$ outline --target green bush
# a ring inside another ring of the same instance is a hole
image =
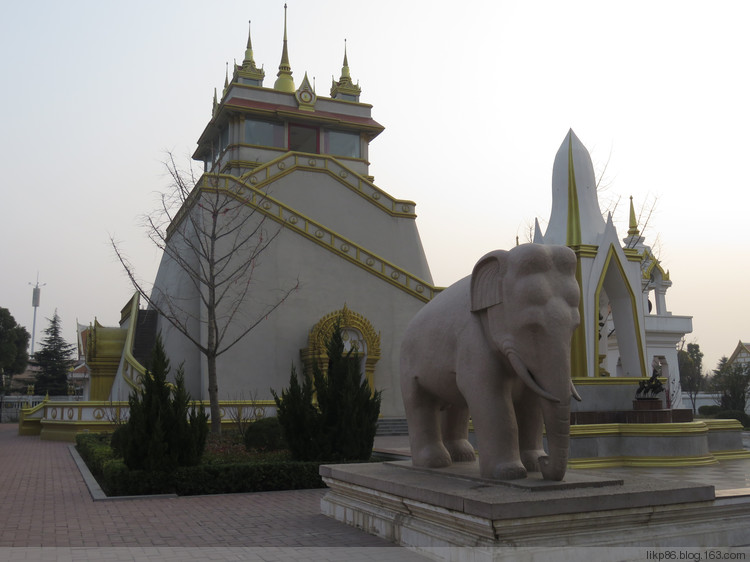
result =
[[[153,472],[142,470],[129,470],[122,459],[111,459],[104,464],[103,472],[99,483],[107,495],[116,496],[148,495],[174,493],[174,483],[172,474],[161,472]]]
[[[295,460],[304,461],[322,460],[335,462],[365,460],[370,459],[380,407],[381,392],[372,392],[366,379],[361,375],[361,361],[354,348],[345,353],[340,325],[337,323],[327,344],[328,367],[324,372],[317,363],[313,363],[313,381],[306,376],[301,387],[293,367],[288,390],[282,390],[281,398],[272,390],[282,431]],[[317,393],[317,408],[313,402],[313,395]]]
[[[283,439],[281,428],[278,418],[274,417],[257,419],[251,423],[246,427],[244,435],[244,443],[247,450],[264,451],[275,451],[286,448],[286,444]]]
[[[174,485],[178,495],[189,495],[227,493],[239,493],[318,488],[326,487],[319,475],[320,462],[277,462],[275,463],[255,463],[216,465],[204,465],[178,468],[174,474]]]
[[[196,495],[230,493],[239,493],[318,488],[325,487],[319,474],[320,462],[279,462],[212,465],[202,465],[177,468],[173,473],[151,472],[140,470],[129,470],[121,459],[114,459],[105,462],[100,484],[104,491],[110,496],[122,496],[176,493],[180,495]]]
[[[322,440],[320,458],[325,460],[344,461],[368,460],[371,456],[380,408],[381,392],[373,393],[361,369],[361,360],[354,346],[345,354],[343,336],[337,323],[327,344],[328,367],[325,373],[316,362],[313,366],[313,380],[316,391],[321,420]]]
[[[319,454],[320,426],[319,414],[313,403],[314,393],[311,380],[305,376],[300,386],[295,368],[292,366],[289,389],[282,389],[281,398],[271,389],[277,406],[277,417],[282,429],[283,436],[288,445],[294,459],[300,461],[317,459]]]
[[[750,428],[750,416],[743,411],[735,410],[725,410],[718,412],[715,416],[715,418],[720,419],[733,419],[737,420],[741,422],[744,428]]]
[[[105,463],[113,459],[114,455],[109,443],[112,435],[108,433],[83,433],[76,435],[76,448],[81,457],[95,477],[101,477]]]
[[[190,407],[190,394],[185,390],[183,368],[178,369],[174,385],[168,384],[166,378],[171,368],[159,335],[153,352],[149,369],[141,379],[142,389],[132,393],[129,399],[130,410],[128,422],[116,431],[113,445],[122,457],[126,466],[132,470],[145,470],[149,472],[171,472],[179,466],[192,466],[198,464],[204,449],[208,429],[207,416],[202,407],[198,410]]]
[[[717,405],[706,405],[698,407],[699,414],[706,416],[711,416],[715,415],[721,411],[722,411],[722,407]]]

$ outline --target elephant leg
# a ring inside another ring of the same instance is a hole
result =
[[[526,389],[523,398],[517,402],[515,408],[519,434],[520,459],[528,472],[536,472],[540,471],[538,458],[546,456],[543,446],[543,417],[538,398]]]
[[[409,431],[410,448],[412,453],[412,462],[414,466],[437,468],[445,467],[451,465],[451,455],[442,442],[440,428],[441,424],[440,413],[440,404],[435,397],[418,388],[414,388],[410,393],[404,395],[404,400]]]
[[[469,462],[475,460],[474,448],[468,440],[469,420],[469,411],[467,405],[458,406],[454,404],[443,411],[442,420],[442,435],[443,443],[449,452],[453,462]]]
[[[479,454],[480,475],[484,478],[507,480],[526,478],[527,471],[520,459],[518,436],[518,429],[511,399],[509,395],[501,395],[486,388],[478,404],[472,401],[468,402],[474,406],[472,413]]]

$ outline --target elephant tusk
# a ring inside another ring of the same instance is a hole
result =
[[[571,379],[570,388],[572,397],[578,401],[581,402],[582,400],[573,383]]]
[[[512,351],[507,351],[507,357],[515,371],[527,386],[533,391],[542,397],[554,403],[559,403],[560,399],[551,394],[542,388],[536,381],[533,375],[526,367],[522,360],[518,357],[516,353]]]

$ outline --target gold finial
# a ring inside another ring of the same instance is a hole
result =
[[[294,93],[296,90],[292,76],[291,66],[289,62],[287,40],[287,6],[285,2],[284,9],[285,9],[284,18],[284,24],[283,47],[281,61],[279,66],[279,70],[277,74],[277,79],[274,85],[274,89],[284,92],[290,93]]]
[[[248,39],[246,47],[246,58],[251,59],[253,58],[252,48],[251,35],[251,20],[248,20],[249,29],[248,34]]]
[[[629,225],[628,236],[639,236],[640,234],[638,229],[638,225],[634,209],[633,201],[633,197],[630,195],[630,208]]]
[[[347,41],[345,37],[344,41],[345,43],[344,56],[342,70],[342,78],[346,77],[347,78],[351,79],[347,55]]]
[[[251,31],[250,27],[251,23],[249,19],[248,23],[249,27],[247,45],[242,66],[238,68],[235,66],[241,83],[258,86],[262,86],[262,83],[265,76],[265,72],[262,68],[258,68],[254,60],[251,38]]]
[[[218,89],[214,88],[213,102],[212,109],[212,115],[213,117],[216,113],[218,106],[217,94],[217,90]]]
[[[359,96],[361,92],[361,88],[357,85],[353,84],[351,77],[348,61],[347,50],[347,43],[345,39],[343,64],[339,81],[337,82],[333,80],[330,94],[332,98],[345,99],[352,101],[359,101]]]

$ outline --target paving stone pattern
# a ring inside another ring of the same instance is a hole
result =
[[[0,560],[89,560],[100,559],[123,560],[270,560],[425,560],[415,553],[320,515],[320,500],[325,490],[313,490],[168,498],[93,501],[65,443],[17,436],[17,424],[1,424],[0,429]]]

